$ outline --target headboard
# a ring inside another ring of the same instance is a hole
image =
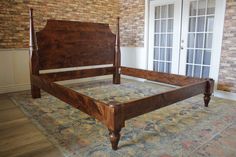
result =
[[[35,34],[34,28],[33,15],[33,10],[34,9],[30,8],[30,76],[31,80],[33,75],[50,78],[51,81],[59,81],[63,80],[90,77],[113,74],[113,84],[120,84],[120,55],[119,22],[119,16],[117,22],[117,35],[113,34],[110,29],[108,24],[95,23],[87,22],[69,21],[57,20],[48,20],[45,28]],[[85,70],[61,72],[47,72],[46,74],[40,73],[40,70],[57,69],[83,66],[104,65],[107,64],[114,64],[109,67],[105,66],[98,68],[94,68]]]
[[[48,20],[45,28],[42,30],[36,33],[37,43],[38,47],[39,65],[39,70],[51,69],[72,67],[83,66],[95,65],[106,64],[113,64],[114,60],[115,48],[115,35],[109,30],[109,25],[105,24],[91,23],[68,21]]]
[[[33,46],[35,46],[37,50],[38,62],[38,66],[39,70],[55,69],[62,68],[74,67],[83,66],[100,65],[105,64],[114,64],[115,60],[116,39],[116,35],[112,33],[110,29],[108,24],[95,23],[72,21],[52,20],[48,20],[45,28],[35,34],[34,35],[34,31],[31,38],[36,38],[32,41],[34,41]],[[31,20],[32,25],[31,32],[33,28],[33,16]],[[32,16],[32,9],[31,14]]]

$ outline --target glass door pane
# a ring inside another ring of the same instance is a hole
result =
[[[209,76],[211,61],[212,50],[213,30],[214,21],[215,13],[215,0],[195,0],[190,2],[188,23],[189,23],[188,27],[187,52],[187,56],[186,54],[187,59],[186,66],[186,75],[188,76],[204,78],[208,78]]]
[[[170,73],[171,71],[173,44],[173,38],[174,18],[174,4],[169,4],[165,5],[157,6],[155,7],[154,28],[154,42],[153,49],[154,53],[153,58],[153,69],[154,71]]]

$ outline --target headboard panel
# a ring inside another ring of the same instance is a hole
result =
[[[108,24],[69,21],[53,20],[48,20],[46,25],[44,29],[36,33],[37,44],[38,48],[39,70],[54,69],[71,67],[86,66],[93,65],[110,64],[114,64],[115,52],[115,44],[116,36],[111,31]]]

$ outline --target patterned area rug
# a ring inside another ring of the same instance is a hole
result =
[[[126,127],[121,130],[121,139],[119,143],[119,148],[116,152],[112,150],[108,136],[108,131],[106,127],[99,122],[78,110],[73,108],[54,97],[44,92],[41,99],[32,99],[29,91],[11,94],[12,100],[22,108],[22,109],[45,134],[67,157],[83,156],[119,157],[134,156],[141,157],[158,156],[162,157],[173,156],[236,156],[236,123],[236,102],[213,97],[208,108],[204,108],[202,95],[200,95],[144,115],[126,121]],[[69,87],[100,100],[106,102],[115,103],[137,99],[162,92],[171,89],[168,87],[152,83],[142,83],[132,80],[122,80],[122,85],[113,85],[110,80],[100,80],[78,84],[70,85]]]

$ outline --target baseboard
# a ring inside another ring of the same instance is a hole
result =
[[[216,90],[214,93],[214,96],[217,97],[231,100],[235,100],[236,102],[236,93],[227,92],[223,91]]]
[[[30,84],[16,84],[12,85],[4,86],[0,87],[0,94],[7,93],[16,92],[20,91],[29,90],[30,88]]]

